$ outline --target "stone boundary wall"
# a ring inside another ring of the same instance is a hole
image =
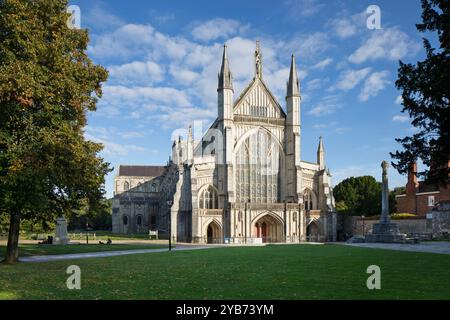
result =
[[[380,222],[378,219],[376,220],[363,219],[357,216],[347,217],[346,218],[343,224],[343,230],[345,234],[352,235],[365,235],[371,232],[373,224]],[[408,219],[390,220],[397,224],[401,233],[426,233],[431,232],[431,221],[424,218],[416,218],[412,219]]]

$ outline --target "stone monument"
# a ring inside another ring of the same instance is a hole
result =
[[[68,244],[70,241],[67,230],[67,222],[65,218],[64,217],[61,217],[57,218],[56,223],[55,237],[53,241],[53,244]]]
[[[388,179],[387,172],[389,165],[387,161],[383,161],[381,165],[382,169],[382,210],[380,220],[380,222],[373,225],[372,232],[371,234],[366,235],[365,240],[367,242],[374,242],[397,243],[401,243],[406,242],[406,235],[400,233],[397,224],[391,222],[389,214],[389,196]]]

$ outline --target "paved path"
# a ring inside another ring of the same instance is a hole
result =
[[[409,244],[371,243],[345,243],[345,245],[352,246],[362,247],[367,248],[378,248],[383,249],[396,250],[416,252],[423,252],[443,254],[450,254],[450,242],[434,242],[422,242],[418,244]]]
[[[165,252],[169,251],[166,247],[162,249],[148,249],[126,250],[114,251],[98,252],[82,253],[72,254],[50,255],[23,257],[19,258],[19,262],[46,262],[77,259],[96,258],[118,256],[137,254],[150,253]],[[174,251],[178,251],[197,250],[215,248],[212,246],[182,246],[171,249]]]

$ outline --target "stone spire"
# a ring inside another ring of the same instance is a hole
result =
[[[225,89],[229,89],[233,90],[232,79],[232,75],[229,66],[228,58],[227,53],[227,47],[225,43],[223,51],[222,63],[220,71],[218,77],[218,90]]]
[[[255,78],[262,78],[262,54],[260,48],[260,42],[258,41],[256,41],[255,60]]]
[[[188,164],[192,164],[194,159],[194,143],[192,130],[192,126],[190,124],[188,129],[187,144],[187,158]]]
[[[323,140],[322,136],[320,136],[318,149],[317,152],[317,162],[319,165],[319,169],[321,170],[325,169],[325,153],[324,149]]]
[[[287,97],[295,96],[299,96],[300,95],[299,90],[299,84],[296,67],[295,58],[293,54],[291,57],[291,64],[289,78],[287,85]]]

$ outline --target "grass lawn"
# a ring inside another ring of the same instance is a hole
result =
[[[166,248],[166,245],[149,245],[143,244],[139,245],[125,244],[113,244],[109,245],[93,244],[81,244],[59,245],[55,245],[23,244],[19,244],[19,256],[24,257],[28,256],[43,255],[51,255],[64,254],[81,253],[122,250],[149,249]],[[5,255],[6,249],[6,245],[0,245],[0,257]]]
[[[304,245],[277,245],[262,247],[234,247],[189,251],[180,251],[44,263],[22,263],[12,266],[0,264],[0,299],[450,299],[450,255],[431,254],[353,247],[338,245]],[[74,263],[81,268],[81,290],[67,290],[66,285],[66,268]],[[375,264],[381,267],[381,290],[367,290],[367,266]]]
[[[96,241],[101,240],[106,240],[109,238],[112,240],[149,240],[149,235],[144,233],[136,234],[115,234],[110,231],[98,230],[88,231],[90,241],[94,241],[94,233]],[[75,241],[78,240],[86,240],[86,231],[69,231],[68,233],[71,240]],[[21,234],[20,237],[21,239],[30,240],[36,240],[32,238],[38,234],[27,233],[25,234]],[[41,240],[46,238],[49,235],[55,235],[52,233],[44,233],[40,234]],[[7,239],[5,235],[5,240]]]

